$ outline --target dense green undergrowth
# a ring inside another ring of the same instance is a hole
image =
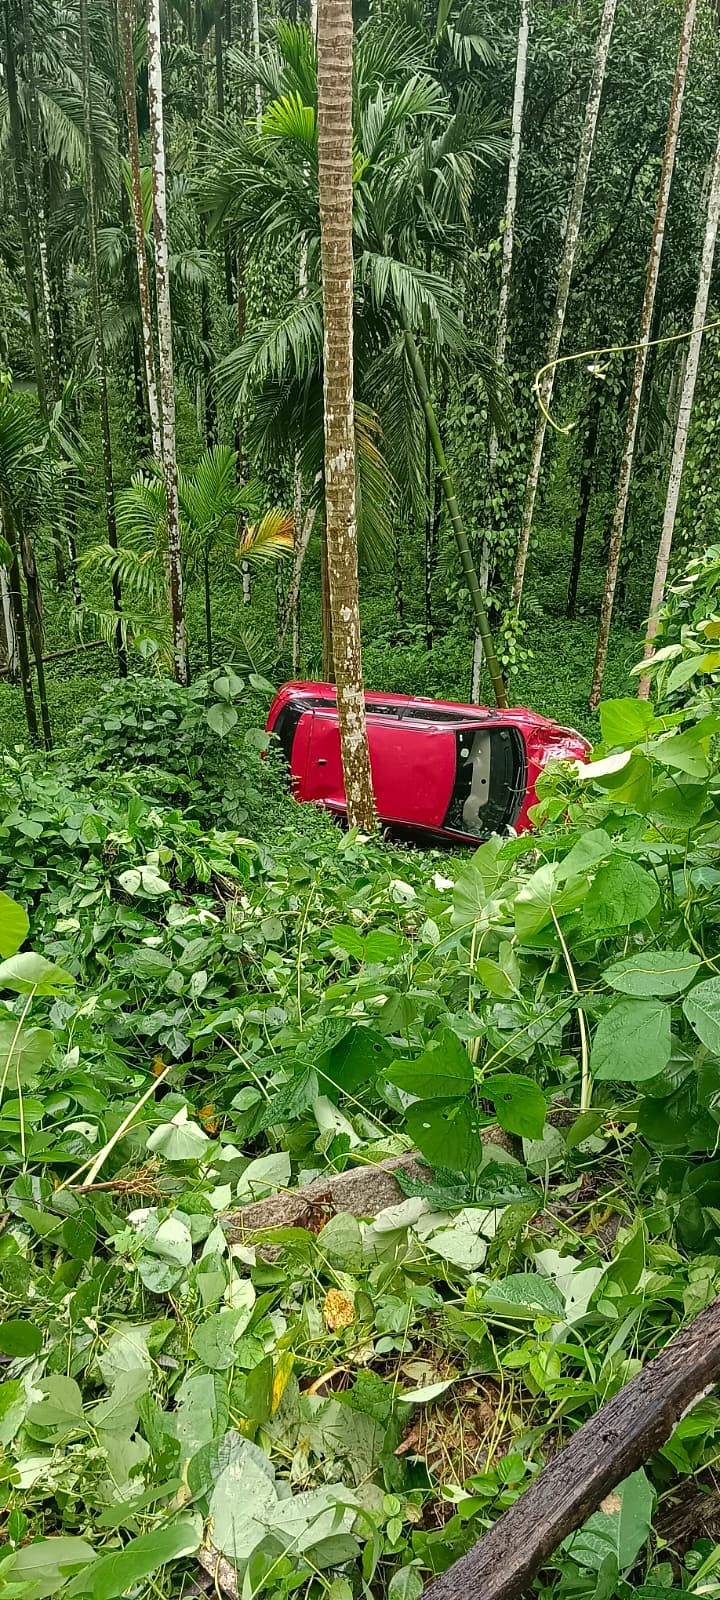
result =
[[[261,762],[266,687],[221,669],[186,693],[161,680],[135,679],[101,697],[57,756],[6,754],[0,776],[0,986],[0,1146],[3,1226],[0,1235],[0,1592],[15,1600],[185,1591],[205,1550],[225,1553],[244,1595],[417,1598],[428,1575],[446,1568],[525,1488],[553,1450],[719,1290],[720,1080],[717,617],[712,560],[678,591],[655,666],[656,705],[627,697],[605,703],[595,765],[582,777],[561,768],[544,778],[535,836],[486,842],[474,856],[409,850],[355,836],[291,801],[273,753]],[[711,1395],[680,1423],[668,1443],[553,1557],[537,1585],[545,1598],[718,1593],[719,1551],[699,1514],[678,1534],[675,1512],[691,1477],[712,1486],[720,1407]],[[319,1209],[294,1228],[235,1243],[224,1216],[291,1184],[416,1147],[428,1168],[399,1204],[367,1222]],[[499,1122],[505,1142],[483,1143],[483,1132]]]

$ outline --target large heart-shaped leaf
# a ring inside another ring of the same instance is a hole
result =
[[[470,1172],[477,1169],[482,1159],[482,1146],[468,1100],[433,1100],[420,1100],[407,1108],[406,1117],[408,1131],[415,1144],[431,1165],[458,1172]]]
[[[720,1053],[720,977],[715,976],[695,986],[684,999],[683,1006],[685,1015],[703,1044],[716,1053]]]
[[[600,1019],[594,1037],[591,1055],[591,1073],[600,1080],[638,1082],[655,1077],[666,1066],[671,1054],[670,1008],[659,1000],[628,999],[619,1001]]]
[[[672,995],[687,987],[696,975],[701,961],[689,951],[649,950],[615,963],[606,969],[603,975],[605,982],[611,987],[629,996],[639,997]]]
[[[386,1071],[387,1079],[400,1089],[421,1099],[460,1097],[467,1095],[473,1086],[474,1078],[473,1069],[466,1050],[457,1036],[449,1029],[444,1029],[421,1056],[414,1061],[406,1062],[396,1061]]]
[[[532,1078],[508,1072],[490,1076],[482,1081],[481,1092],[483,1097],[492,1100],[500,1127],[508,1132],[525,1138],[536,1139],[541,1137],[545,1121],[546,1103],[539,1085]]]

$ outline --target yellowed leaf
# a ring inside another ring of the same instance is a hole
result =
[[[294,1367],[294,1354],[290,1351],[281,1351],[276,1364],[273,1378],[271,1407],[272,1415],[276,1412]]]
[[[325,1324],[329,1331],[339,1331],[352,1325],[355,1320],[355,1312],[351,1300],[339,1290],[331,1289],[326,1295],[323,1307],[323,1316]]]

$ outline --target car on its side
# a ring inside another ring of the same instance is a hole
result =
[[[521,832],[531,829],[529,812],[536,800],[535,784],[548,759],[586,760],[590,746],[581,734],[524,708],[502,710],[393,694],[365,694],[369,746],[377,813],[382,823],[399,830],[454,843],[476,844],[494,833]],[[340,816],[346,812],[335,685],[292,681],[277,691],[265,727],[278,738],[289,767],[296,800],[313,802]]]

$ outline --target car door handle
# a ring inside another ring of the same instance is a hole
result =
[[[326,758],[318,758],[317,763],[318,766],[324,766],[328,764]]]

